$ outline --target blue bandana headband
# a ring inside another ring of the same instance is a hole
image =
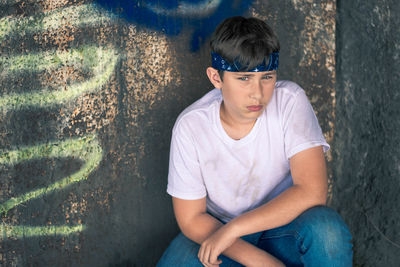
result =
[[[212,61],[212,67],[218,70],[224,71],[237,72],[257,72],[272,71],[278,69],[279,59],[279,52],[274,52],[270,54],[270,58],[268,64],[267,66],[264,59],[263,63],[257,66],[253,69],[244,71],[241,68],[241,66],[236,60],[232,66],[228,61],[221,57],[218,53],[212,52],[211,51]]]

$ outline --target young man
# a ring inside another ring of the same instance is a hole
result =
[[[159,262],[158,266],[287,266],[352,266],[351,236],[346,226],[338,214],[326,207],[327,182],[324,152],[329,149],[312,108],[303,90],[297,84],[287,81],[277,81],[279,43],[274,33],[263,21],[253,18],[234,17],[226,20],[218,26],[211,39],[212,67],[207,68],[207,75],[215,88],[182,112],[178,118],[174,127],[171,144],[170,165],[167,192],[172,196],[175,215],[182,233],[171,244]]]

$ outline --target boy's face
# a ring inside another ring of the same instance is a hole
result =
[[[224,71],[223,80],[220,79],[219,83],[214,83],[210,77],[210,79],[216,88],[220,88],[222,92],[224,102],[221,108],[223,112],[227,115],[227,118],[231,118],[231,123],[250,123],[255,121],[263,112],[272,96],[276,81],[276,71],[262,72],[232,72]]]

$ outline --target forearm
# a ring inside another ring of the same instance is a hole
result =
[[[279,196],[265,204],[234,219],[227,225],[233,231],[235,236],[242,236],[275,228],[289,223],[306,210],[314,206],[326,204],[326,190],[321,190],[318,193],[310,192],[299,186],[294,185],[279,195]]]
[[[258,266],[254,263],[269,263],[268,266],[279,266],[279,261],[272,256],[266,252],[247,242],[239,238],[237,238],[234,243],[223,252],[224,255],[246,266]],[[184,234],[190,239],[199,244],[200,244],[209,237],[224,226],[222,223],[207,213],[203,213],[196,216],[190,225],[181,228]]]

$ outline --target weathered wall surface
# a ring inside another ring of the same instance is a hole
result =
[[[333,169],[335,178],[333,204],[346,219],[354,236],[355,266],[400,266],[400,236],[399,227],[400,213],[398,212],[400,203],[400,145],[400,92],[399,88],[400,78],[399,56],[400,52],[400,24],[398,15],[400,11],[399,1],[338,1],[337,54],[336,114]]]
[[[178,112],[212,88],[204,74],[209,62],[208,39],[215,26],[225,18],[234,15],[251,15],[264,19],[276,29],[282,45],[279,78],[296,81],[305,88],[316,110],[327,139],[332,142],[334,125],[335,33],[335,21],[336,5],[334,0],[308,1],[221,1],[120,1],[48,0],[42,1],[0,0],[0,266],[153,266],[169,242],[178,230],[173,216],[170,199],[165,192],[167,175],[170,133]]]

